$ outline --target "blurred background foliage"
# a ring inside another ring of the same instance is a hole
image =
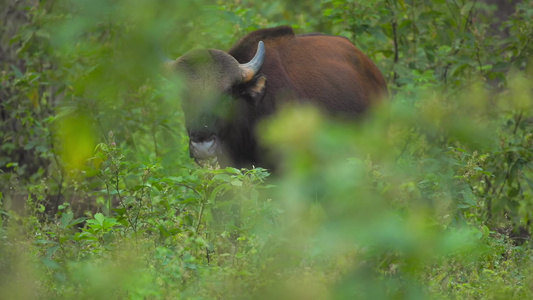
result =
[[[533,2],[504,0],[417,1],[413,0],[228,1],[58,0],[2,0],[0,58],[0,294],[7,299],[109,298],[182,299],[242,298],[265,299],[418,299],[437,298],[470,299],[533,299],[533,269],[531,243],[533,204]],[[189,158],[178,92],[182,83],[161,78],[159,63],[163,54],[175,58],[193,48],[227,49],[249,31],[279,25],[290,25],[299,33],[318,32],[346,36],[374,60],[387,79],[392,98],[357,125],[338,124],[309,107],[287,107],[261,128],[265,143],[275,145],[282,160],[282,173],[270,177],[267,169],[209,169],[197,167]]]

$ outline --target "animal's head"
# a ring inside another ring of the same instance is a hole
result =
[[[264,62],[265,50],[263,42],[259,42],[256,54],[250,62],[241,65],[234,57],[223,51],[211,49],[207,50],[194,50],[182,56],[175,61],[166,62],[165,68],[183,76],[186,81],[186,86],[182,100],[189,140],[190,153],[191,157],[198,161],[213,158],[220,158],[225,156],[225,143],[231,129],[230,125],[235,119],[236,107],[242,105],[241,101],[247,101],[249,105],[255,105],[260,100],[264,93],[266,77],[256,75]]]

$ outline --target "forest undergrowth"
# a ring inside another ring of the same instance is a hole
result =
[[[246,0],[225,1],[59,0],[1,1],[0,77],[0,299],[346,299],[533,299],[533,268],[531,244],[533,206],[533,1],[500,1],[328,0],[301,2],[271,1],[259,4]],[[190,159],[179,93],[184,85],[161,76],[160,53],[176,58],[193,48],[229,49],[239,38],[255,29],[291,24],[297,33],[320,32],[347,37],[374,61],[386,78],[392,96],[357,124],[338,123],[310,107],[288,107],[260,126],[263,142],[279,151],[280,171],[271,176],[269,170],[201,167]]]

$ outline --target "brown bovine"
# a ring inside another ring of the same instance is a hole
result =
[[[295,35],[291,27],[285,26],[252,32],[239,41],[228,53],[218,50],[194,50],[173,61],[167,62],[165,67],[180,74],[185,78],[187,87],[183,96],[183,108],[190,140],[189,144],[191,157],[197,160],[216,158],[221,166],[248,167],[252,166],[271,167],[275,165],[264,156],[259,145],[255,130],[259,121],[272,114],[281,103],[288,101],[296,101],[312,103],[330,114],[356,119],[370,106],[388,93],[384,78],[373,62],[346,38],[319,34]]]

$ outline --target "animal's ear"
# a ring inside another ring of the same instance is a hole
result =
[[[256,106],[260,103],[263,98],[265,94],[267,77],[262,74],[257,76],[250,81],[245,84],[241,93],[241,96],[252,105]]]

